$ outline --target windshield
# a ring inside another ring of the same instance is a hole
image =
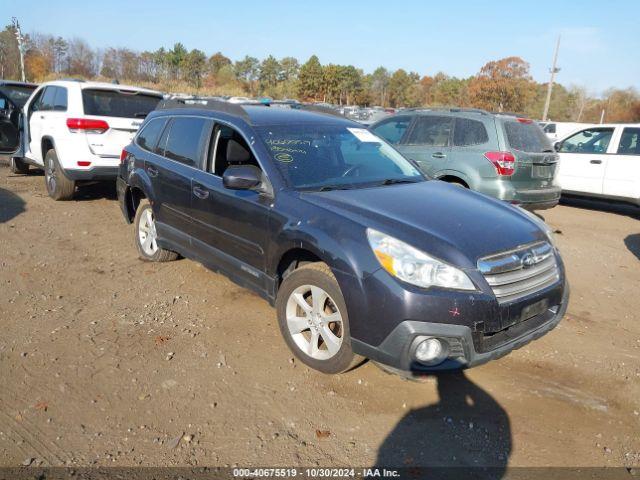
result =
[[[142,118],[146,117],[148,113],[155,109],[162,97],[144,93],[114,90],[90,89],[83,89],[82,94],[84,109],[84,114],[89,115],[131,118]]]
[[[0,86],[0,91],[14,103],[17,107],[22,108],[30,96],[36,88],[35,86],[24,86],[8,85]]]
[[[297,189],[329,189],[354,188],[396,183],[424,181],[424,177],[414,166],[380,138],[363,128],[315,124],[306,125],[257,127],[257,132],[265,143],[279,169],[290,185]]]

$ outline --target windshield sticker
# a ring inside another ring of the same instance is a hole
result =
[[[361,128],[348,128],[347,130],[353,134],[356,138],[362,142],[369,143],[382,143],[380,139],[369,131],[365,129]]]
[[[288,163],[289,163],[293,162],[293,158],[290,154],[286,153],[278,153],[274,155],[275,159],[281,162]]]
[[[311,140],[287,139],[266,139],[266,143],[272,146],[276,145],[299,146],[311,146]]]

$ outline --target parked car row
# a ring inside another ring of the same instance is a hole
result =
[[[423,171],[439,172],[440,155],[461,158],[473,165],[472,151],[481,151],[488,170],[478,175],[505,192],[497,176],[506,176],[518,187],[516,170],[527,172],[525,183],[533,180],[535,167],[540,181],[552,175],[556,156],[536,125],[512,117],[466,112],[407,112],[370,130],[321,106],[277,108],[207,99],[161,100],[159,92],[86,82],[52,82],[38,88],[23,107],[21,116],[2,122],[4,148],[17,139],[18,161],[45,167],[47,188],[53,198],[70,198],[70,183],[106,168],[118,164],[116,182],[119,202],[126,221],[133,224],[133,243],[143,261],[169,261],[181,256],[196,260],[261,295],[276,307],[279,326],[286,344],[303,363],[325,373],[346,371],[366,358],[405,376],[419,376],[432,371],[471,367],[499,357],[543,335],[557,325],[566,311],[569,293],[564,267],[550,230],[538,217],[512,204],[444,182],[431,180]],[[127,146],[114,158],[115,143]],[[33,117],[40,115],[40,131],[34,128]],[[519,187],[508,191],[526,200]],[[470,167],[465,179],[473,184]]]

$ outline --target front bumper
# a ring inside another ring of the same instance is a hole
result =
[[[416,377],[437,371],[462,369],[476,366],[501,357],[542,336],[557,326],[565,314],[569,299],[569,286],[565,279],[561,302],[538,315],[511,326],[487,338],[465,325],[436,323],[408,320],[402,322],[376,347],[355,339],[351,339],[353,351],[381,364],[387,369],[403,376]],[[451,346],[449,358],[439,365],[427,367],[412,359],[412,346],[419,337],[434,337],[447,340]]]

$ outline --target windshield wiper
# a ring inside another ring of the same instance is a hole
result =
[[[321,191],[342,190],[347,190],[353,188],[353,186],[342,184],[335,184],[331,185],[325,185],[318,188],[317,191],[323,192]]]
[[[407,183],[417,183],[417,180],[405,179],[386,179],[377,184],[383,186],[389,185]]]

